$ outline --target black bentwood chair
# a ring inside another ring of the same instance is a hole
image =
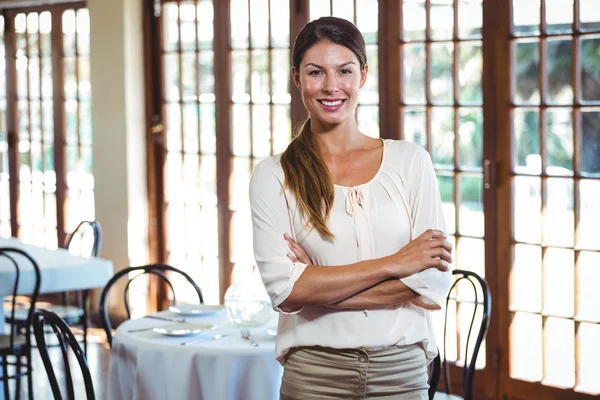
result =
[[[58,315],[70,326],[80,325],[83,331],[83,336],[84,350],[87,351],[87,337],[89,306],[88,298],[89,294],[88,290],[81,291],[62,292],[62,304],[53,304],[42,301],[38,303],[38,307],[46,308],[52,311]],[[77,227],[69,236],[65,246],[71,254],[87,258],[92,258],[98,256],[101,246],[101,236],[102,232],[100,223],[97,221],[83,221]],[[8,321],[16,325],[17,329],[23,329],[26,322],[26,310],[29,306],[29,300],[26,302],[20,301],[18,305],[14,320]],[[55,345],[49,343],[48,346]]]
[[[0,357],[2,361],[2,375],[0,379],[4,387],[4,396],[6,400],[10,400],[9,380],[16,379],[15,398],[20,398],[20,386],[21,378],[27,376],[29,399],[33,399],[33,386],[31,360],[31,322],[40,287],[41,279],[40,269],[37,263],[30,254],[21,249],[10,247],[2,247],[0,251],[0,257],[6,257],[15,268],[15,277],[9,314],[7,316],[7,321],[14,321],[16,312],[20,312],[26,315],[25,322],[21,327],[14,323],[10,324],[10,331],[7,335],[0,331]],[[19,282],[23,274],[31,274],[29,270],[18,264],[24,262],[31,265],[33,274],[33,287],[29,293],[30,299],[27,308],[18,308],[16,304],[17,295],[19,291]],[[10,375],[8,365],[15,366],[15,373]],[[9,362],[9,357],[15,357],[15,362]],[[21,362],[24,357],[27,363]]]
[[[112,346],[112,326],[110,322],[106,305],[108,294],[113,285],[122,277],[128,277],[131,272],[140,272],[132,278],[129,278],[124,290],[123,296],[123,300],[128,319],[131,318],[128,296],[130,286],[133,281],[143,275],[153,275],[159,277],[159,279],[166,283],[172,292],[173,304],[176,304],[176,297],[174,288],[166,273],[169,272],[178,274],[184,278],[192,285],[198,296],[199,304],[203,303],[203,299],[201,291],[199,287],[189,275],[182,271],[169,265],[160,263],[141,266],[130,267],[120,271],[116,274],[111,279],[106,285],[101,295],[99,309],[102,325],[107,337],[108,344]]]
[[[488,331],[491,316],[492,298],[486,280],[474,272],[463,270],[454,270],[455,281],[451,287],[446,299],[446,307],[444,319],[443,351],[439,354],[433,362],[433,365],[430,382],[429,398],[437,400],[456,399],[472,400],[473,382],[477,357],[482,343]],[[464,391],[464,398],[451,393],[451,384],[448,363],[446,357],[446,345],[448,310],[448,304],[451,299],[452,290],[462,281],[467,282],[464,287],[472,288],[474,297],[474,306],[468,332],[464,355],[463,377]],[[442,365],[445,385],[445,392],[436,392],[441,372]],[[476,314],[479,308],[483,308],[481,319],[479,324],[475,325]],[[470,350],[471,336],[475,332],[477,336],[474,345]]]
[[[70,346],[80,367],[83,378],[87,400],[95,400],[93,384],[86,357],[75,337],[66,322],[55,313],[49,310],[34,310],[32,325],[38,348],[41,357],[49,380],[53,395],[55,400],[62,400],[63,398],[53,366],[48,351],[48,347],[46,343],[46,331],[45,327],[49,327],[54,333],[58,340],[58,345],[61,349],[66,384],[67,400],[81,399],[80,393],[75,394],[68,353],[68,347]]]

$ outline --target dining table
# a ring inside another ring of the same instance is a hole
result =
[[[263,325],[246,329],[249,336],[243,337],[244,329],[230,320],[225,307],[217,307],[216,311],[194,316],[186,316],[170,311],[164,311],[141,318],[128,320],[119,325],[113,338],[108,372],[107,397],[113,400],[162,400],[166,399],[249,400],[278,400],[283,368],[275,358],[274,352],[277,318],[273,318]],[[175,327],[182,328],[180,333]]]
[[[41,279],[40,286],[40,294],[49,293],[91,289],[103,287],[113,275],[113,263],[109,260],[98,258],[84,258],[70,254],[65,248],[50,249],[26,243],[15,237],[11,238],[0,238],[0,248],[10,247],[24,250],[29,253],[39,266]],[[17,295],[32,295],[35,283],[35,274],[32,265],[21,255],[15,254],[14,258],[19,265],[19,283],[17,289]],[[0,257],[0,299],[13,294],[16,272],[14,265],[5,257]],[[4,307],[0,307],[0,332],[5,332],[5,322]],[[3,384],[0,380],[0,400],[4,400]]]

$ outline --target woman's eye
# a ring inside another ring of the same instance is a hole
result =
[[[321,71],[317,70],[312,70],[314,71],[310,71],[309,74],[310,75],[316,75],[320,74]]]
[[[343,74],[348,74],[352,73],[352,71],[348,69],[342,69],[341,72]]]

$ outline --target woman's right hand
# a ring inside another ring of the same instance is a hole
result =
[[[442,271],[447,271],[452,260],[452,245],[446,240],[447,236],[440,230],[429,229],[408,244],[399,251],[388,258],[391,263],[391,273],[393,277],[401,279],[430,268],[436,268]]]

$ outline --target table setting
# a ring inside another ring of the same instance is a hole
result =
[[[233,285],[226,293],[224,305],[189,304],[176,304],[166,310],[122,323],[114,336],[109,367],[108,396],[112,399],[240,399],[259,400],[278,399],[283,367],[275,360],[274,353],[278,318],[267,298],[256,299],[246,288]]]

